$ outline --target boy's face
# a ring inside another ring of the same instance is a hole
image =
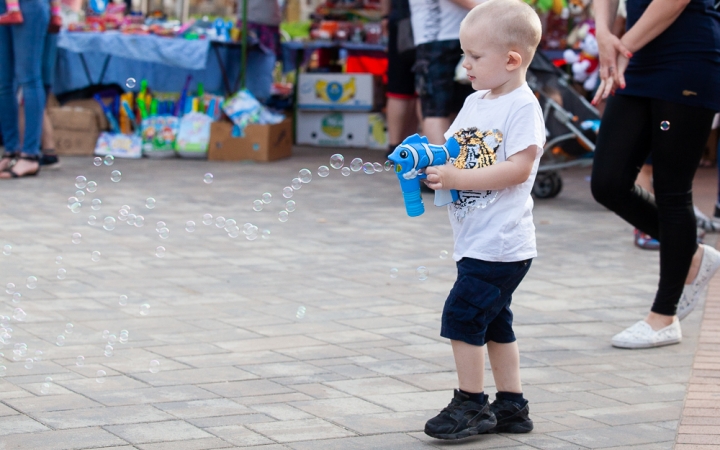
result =
[[[466,69],[473,88],[477,90],[495,89],[507,82],[510,78],[512,66],[509,50],[500,48],[500,46],[487,37],[490,27],[484,27],[479,19],[477,23],[462,27],[460,31],[460,41],[464,56],[462,67]]]

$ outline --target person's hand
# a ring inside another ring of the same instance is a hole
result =
[[[430,166],[425,169],[425,173],[427,174],[427,178],[425,182],[428,187],[434,190],[445,189],[454,189],[455,181],[457,174],[460,170],[450,163],[446,163],[445,165],[435,166]]]
[[[618,87],[625,88],[624,72],[627,67],[629,60],[632,54],[618,37],[608,32],[600,32],[596,35],[599,49],[600,83],[592,103],[597,104],[601,99],[605,99]]]

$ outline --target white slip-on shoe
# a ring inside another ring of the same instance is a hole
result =
[[[720,267],[720,252],[708,245],[703,245],[704,251],[699,271],[694,281],[690,284],[684,286],[683,292],[678,304],[677,315],[680,320],[684,319],[696,306],[701,296],[708,284],[710,280]]]
[[[612,338],[612,343],[613,347],[632,349],[657,347],[679,343],[682,339],[682,334],[679,320],[675,318],[672,324],[657,331],[653,330],[651,326],[643,320],[636,323],[630,327],[619,333]]]

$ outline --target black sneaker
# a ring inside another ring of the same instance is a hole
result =
[[[533,423],[529,416],[529,404],[526,402],[524,406],[509,400],[501,400],[497,399],[489,405],[491,412],[496,416],[497,425],[487,433],[527,433],[533,430]]]
[[[40,166],[42,166],[44,170],[52,170],[59,169],[61,165],[60,161],[57,155],[53,154],[43,154],[40,158]]]
[[[462,393],[458,390],[455,390],[453,399],[448,406],[441,411],[439,415],[431,419],[426,423],[424,431],[428,435],[437,439],[454,440],[461,439],[484,433],[496,426],[496,419],[490,409],[487,394],[482,405],[470,400],[468,396]]]

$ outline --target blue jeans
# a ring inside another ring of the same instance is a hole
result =
[[[24,18],[24,23],[19,25],[0,26],[0,125],[7,153],[13,153],[19,151],[30,156],[39,156],[42,127],[42,120],[46,99],[42,81],[42,54],[50,16],[48,0],[19,0],[20,8]],[[20,145],[18,122],[18,105],[15,94],[17,87],[22,87],[25,107],[25,131],[22,149]],[[3,0],[0,4],[0,14],[6,13],[6,5]]]

